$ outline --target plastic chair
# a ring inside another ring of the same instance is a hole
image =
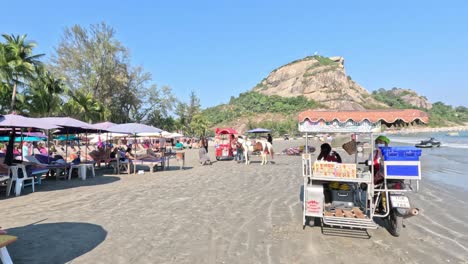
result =
[[[24,186],[24,182],[28,180],[31,180],[32,192],[36,191],[35,190],[35,180],[34,176],[28,176],[25,166],[22,164],[18,164],[10,166],[9,167],[9,172],[10,172],[12,176],[9,181],[7,185],[7,196],[11,195],[10,194],[13,181],[15,181],[16,182],[15,187],[15,196],[19,196],[21,192],[21,190]],[[18,177],[19,172],[18,174],[19,169],[21,169],[23,173],[23,177],[21,178]]]
[[[117,173],[115,174],[120,174],[121,171],[126,171],[129,175],[130,173],[130,172],[132,164],[131,160],[127,159],[123,160],[121,160],[121,154],[119,153],[117,153],[116,158],[116,166],[114,170]]]

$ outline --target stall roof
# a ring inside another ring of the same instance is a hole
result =
[[[322,120],[326,122],[331,122],[335,120],[343,123],[348,121],[361,122],[366,120],[372,123],[382,122],[390,124],[400,120],[406,123],[410,123],[415,121],[419,121],[427,124],[429,120],[428,114],[420,110],[412,109],[391,109],[387,110],[377,110],[355,111],[319,111],[309,110],[299,113],[299,122],[303,122],[308,119],[310,121],[314,122]]]
[[[215,133],[218,134],[238,134],[237,131],[231,128],[216,128]]]

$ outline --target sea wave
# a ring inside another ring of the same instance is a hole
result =
[[[391,142],[393,142],[409,144],[413,145],[419,143],[420,141],[420,140],[409,138],[390,138]],[[468,149],[468,144],[456,143],[448,143],[442,142],[442,143],[441,147],[445,147],[461,149]]]

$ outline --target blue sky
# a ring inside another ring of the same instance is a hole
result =
[[[86,26],[104,21],[117,30],[117,38],[130,50],[132,65],[141,65],[153,75],[153,81],[159,85],[169,85],[177,96],[185,101],[192,90],[199,95],[203,108],[228,101],[230,97],[251,89],[274,69],[289,62],[317,52],[324,56],[344,56],[347,73],[357,82],[370,91],[380,88],[400,87],[413,89],[433,102],[440,101],[454,105],[468,105],[468,1],[257,1],[153,1],[46,1],[39,1],[10,1],[2,4],[1,33],[26,34],[38,44],[37,53],[46,53],[48,58],[60,40],[64,28],[77,24]]]

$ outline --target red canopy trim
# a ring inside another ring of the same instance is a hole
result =
[[[229,128],[216,128],[215,133],[218,134],[238,134],[235,129]]]
[[[412,109],[391,109],[387,110],[377,110],[355,111],[320,111],[308,110],[300,113],[298,117],[300,123],[307,119],[313,122],[316,122],[322,120],[325,122],[331,122],[336,120],[342,123],[346,122],[350,120],[356,122],[361,122],[365,120],[374,123],[381,121],[387,123],[393,123],[400,120],[406,123],[410,123],[415,121],[419,121],[427,124],[429,120],[429,117],[427,113],[420,110]]]

